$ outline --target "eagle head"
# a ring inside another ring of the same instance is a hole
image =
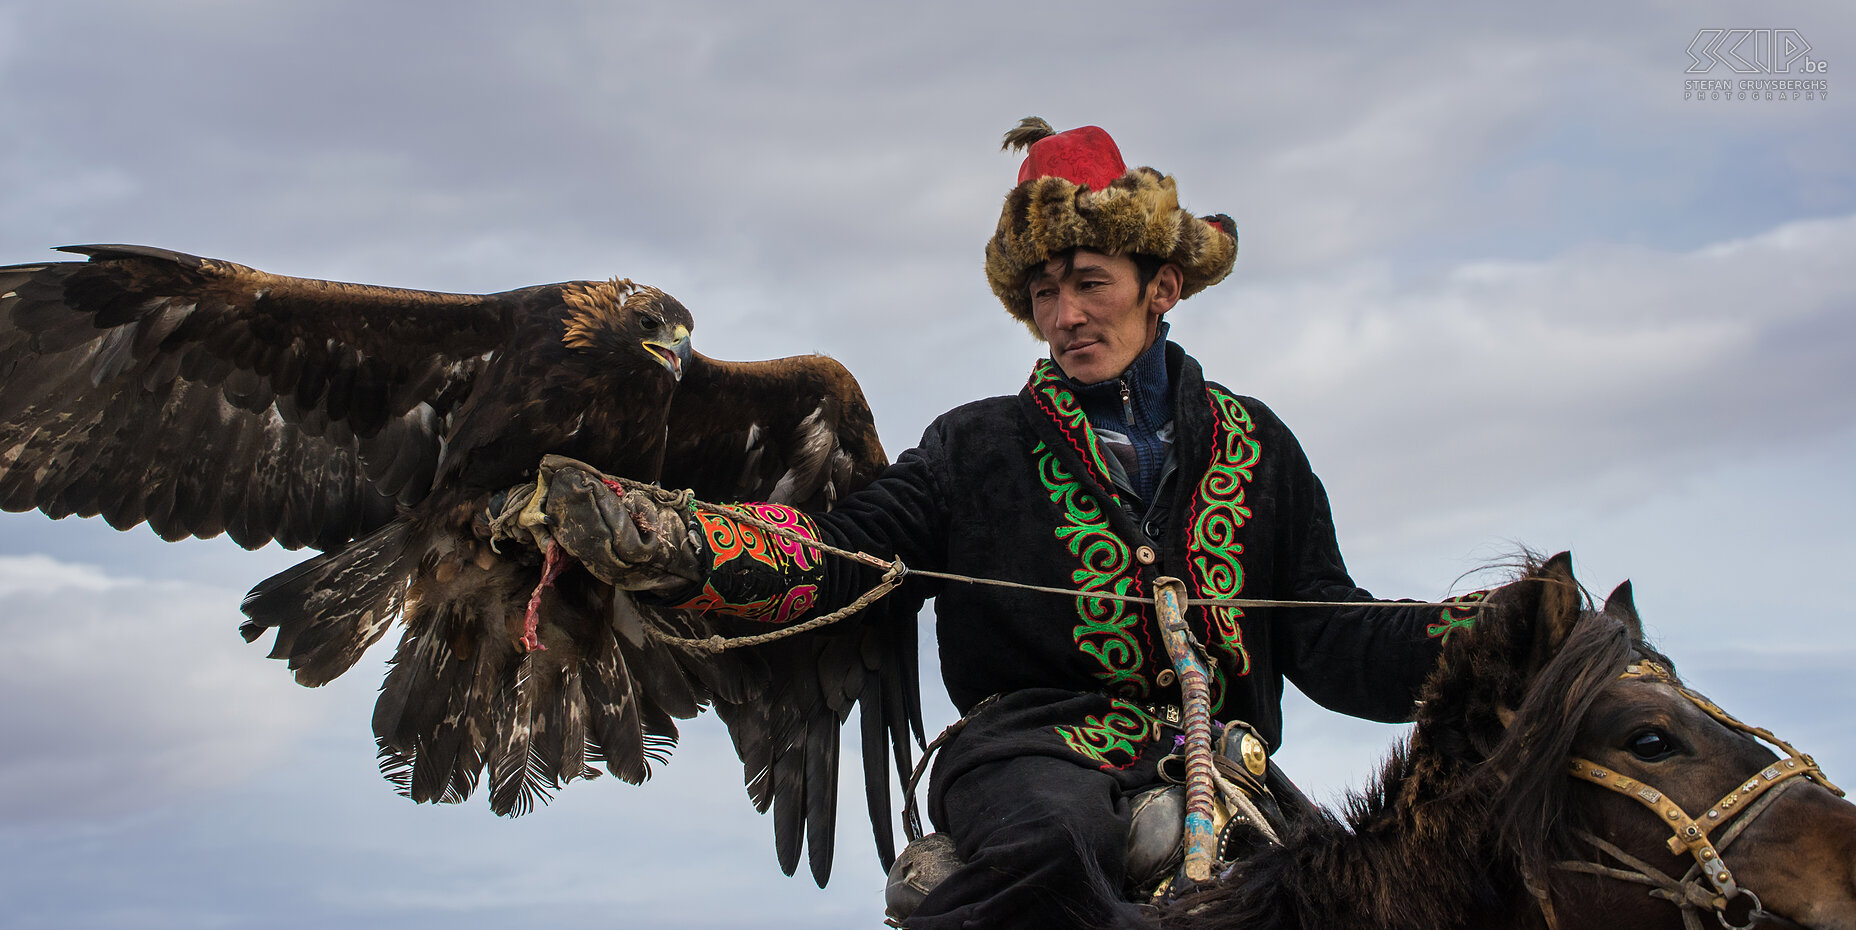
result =
[[[692,355],[690,334],[694,322],[688,310],[676,299],[654,287],[636,284],[627,278],[601,282],[575,282],[563,285],[561,295],[567,314],[563,343],[568,348],[602,350],[627,358],[649,359],[666,370],[679,381]]]

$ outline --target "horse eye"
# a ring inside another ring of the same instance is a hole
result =
[[[1632,754],[1642,761],[1651,762],[1660,761],[1674,754],[1677,750],[1675,743],[1668,734],[1658,729],[1651,728],[1639,732],[1630,737],[1626,746]]]

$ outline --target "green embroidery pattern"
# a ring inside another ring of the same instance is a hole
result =
[[[1054,728],[1071,750],[1098,763],[1102,769],[1118,769],[1126,767],[1139,759],[1144,744],[1159,736],[1161,728],[1160,723],[1136,705],[1120,699],[1111,699],[1112,711],[1100,716],[1085,716],[1082,725]]]
[[[1049,359],[1043,359],[1035,366],[1030,382],[1034,397],[1075,449],[1081,459],[1092,472],[1091,477],[1119,504],[1103,451],[1088,424],[1087,418],[1073,394],[1061,380],[1059,371]]]
[[[1489,592],[1485,590],[1447,599],[1462,606],[1445,607],[1440,613],[1438,622],[1427,625],[1426,632],[1429,637],[1439,639],[1442,644],[1447,644],[1451,635],[1458,631],[1468,631],[1473,629],[1480,603],[1488,596]]]
[[[1235,397],[1215,389],[1207,390],[1215,414],[1213,452],[1193,506],[1188,535],[1188,559],[1196,586],[1204,597],[1235,597],[1244,589],[1243,548],[1236,533],[1253,515],[1244,500],[1245,484],[1254,478],[1252,470],[1260,456],[1260,445],[1253,436],[1254,421]],[[1203,609],[1208,627],[1210,648],[1224,656],[1238,676],[1248,675],[1252,666],[1238,621],[1244,614],[1239,607],[1210,607]],[[1214,662],[1211,671],[1212,712],[1221,710],[1226,686],[1225,662]]]
[[[1081,564],[1070,576],[1080,590],[1139,595],[1137,574],[1128,545],[1111,530],[1100,505],[1064,467],[1042,442],[1032,450],[1037,459],[1038,477],[1052,502],[1060,506],[1064,519],[1054,532]],[[1148,697],[1150,685],[1140,671],[1146,659],[1136,632],[1143,622],[1143,613],[1126,602],[1080,597],[1076,600],[1080,622],[1072,632],[1078,648],[1103,666],[1095,674],[1111,693],[1138,698]]]

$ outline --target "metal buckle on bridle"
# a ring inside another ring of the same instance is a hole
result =
[[[1749,889],[1736,888],[1733,894],[1724,896],[1720,903],[1715,909],[1716,920],[1727,930],[1749,930],[1760,922],[1763,916],[1768,916],[1759,897]],[[1727,912],[1729,906],[1739,898],[1750,899],[1751,905],[1744,924],[1731,923]]]
[[[1663,792],[1653,786],[1578,757],[1569,758],[1569,774],[1625,796],[1652,810],[1674,832],[1667,844],[1671,854],[1690,853],[1696,864],[1680,883],[1648,872],[1642,864],[1633,865],[1646,880],[1660,877],[1674,886],[1694,886],[1696,872],[1705,877],[1715,894],[1702,894],[1726,930],[1748,930],[1763,919],[1796,925],[1765,910],[1757,894],[1738,885],[1722,856],[1722,851],[1787,788],[1790,780],[1801,776],[1843,797],[1844,792],[1825,777],[1815,761],[1766,729],[1743,724],[1703,696],[1685,687],[1668,671],[1653,661],[1641,660],[1624,670],[1619,680],[1649,679],[1671,687],[1722,725],[1780,748],[1787,755],[1748,777],[1698,817],[1692,817]],[[1731,922],[1727,912],[1730,905],[1743,897],[1752,903],[1744,925]],[[1670,899],[1687,914],[1690,907],[1697,907],[1687,895],[1671,894]],[[1729,828],[1718,848],[1709,835],[1716,827]],[[1615,857],[1622,851],[1608,848]]]

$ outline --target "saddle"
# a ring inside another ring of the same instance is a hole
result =
[[[1214,831],[1218,837],[1218,858],[1223,865],[1236,862],[1267,845],[1280,845],[1279,838],[1291,822],[1315,815],[1317,809],[1269,757],[1266,744],[1247,723],[1229,722],[1217,742],[1214,760],[1220,782],[1214,809]],[[1133,903],[1152,904],[1189,889],[1181,870],[1185,855],[1184,818],[1186,807],[1184,758],[1173,754],[1159,763],[1161,781],[1130,796],[1131,820],[1127,846],[1125,896]],[[885,894],[887,925],[899,928],[933,889],[963,865],[950,837],[937,831],[910,842],[888,872]]]

